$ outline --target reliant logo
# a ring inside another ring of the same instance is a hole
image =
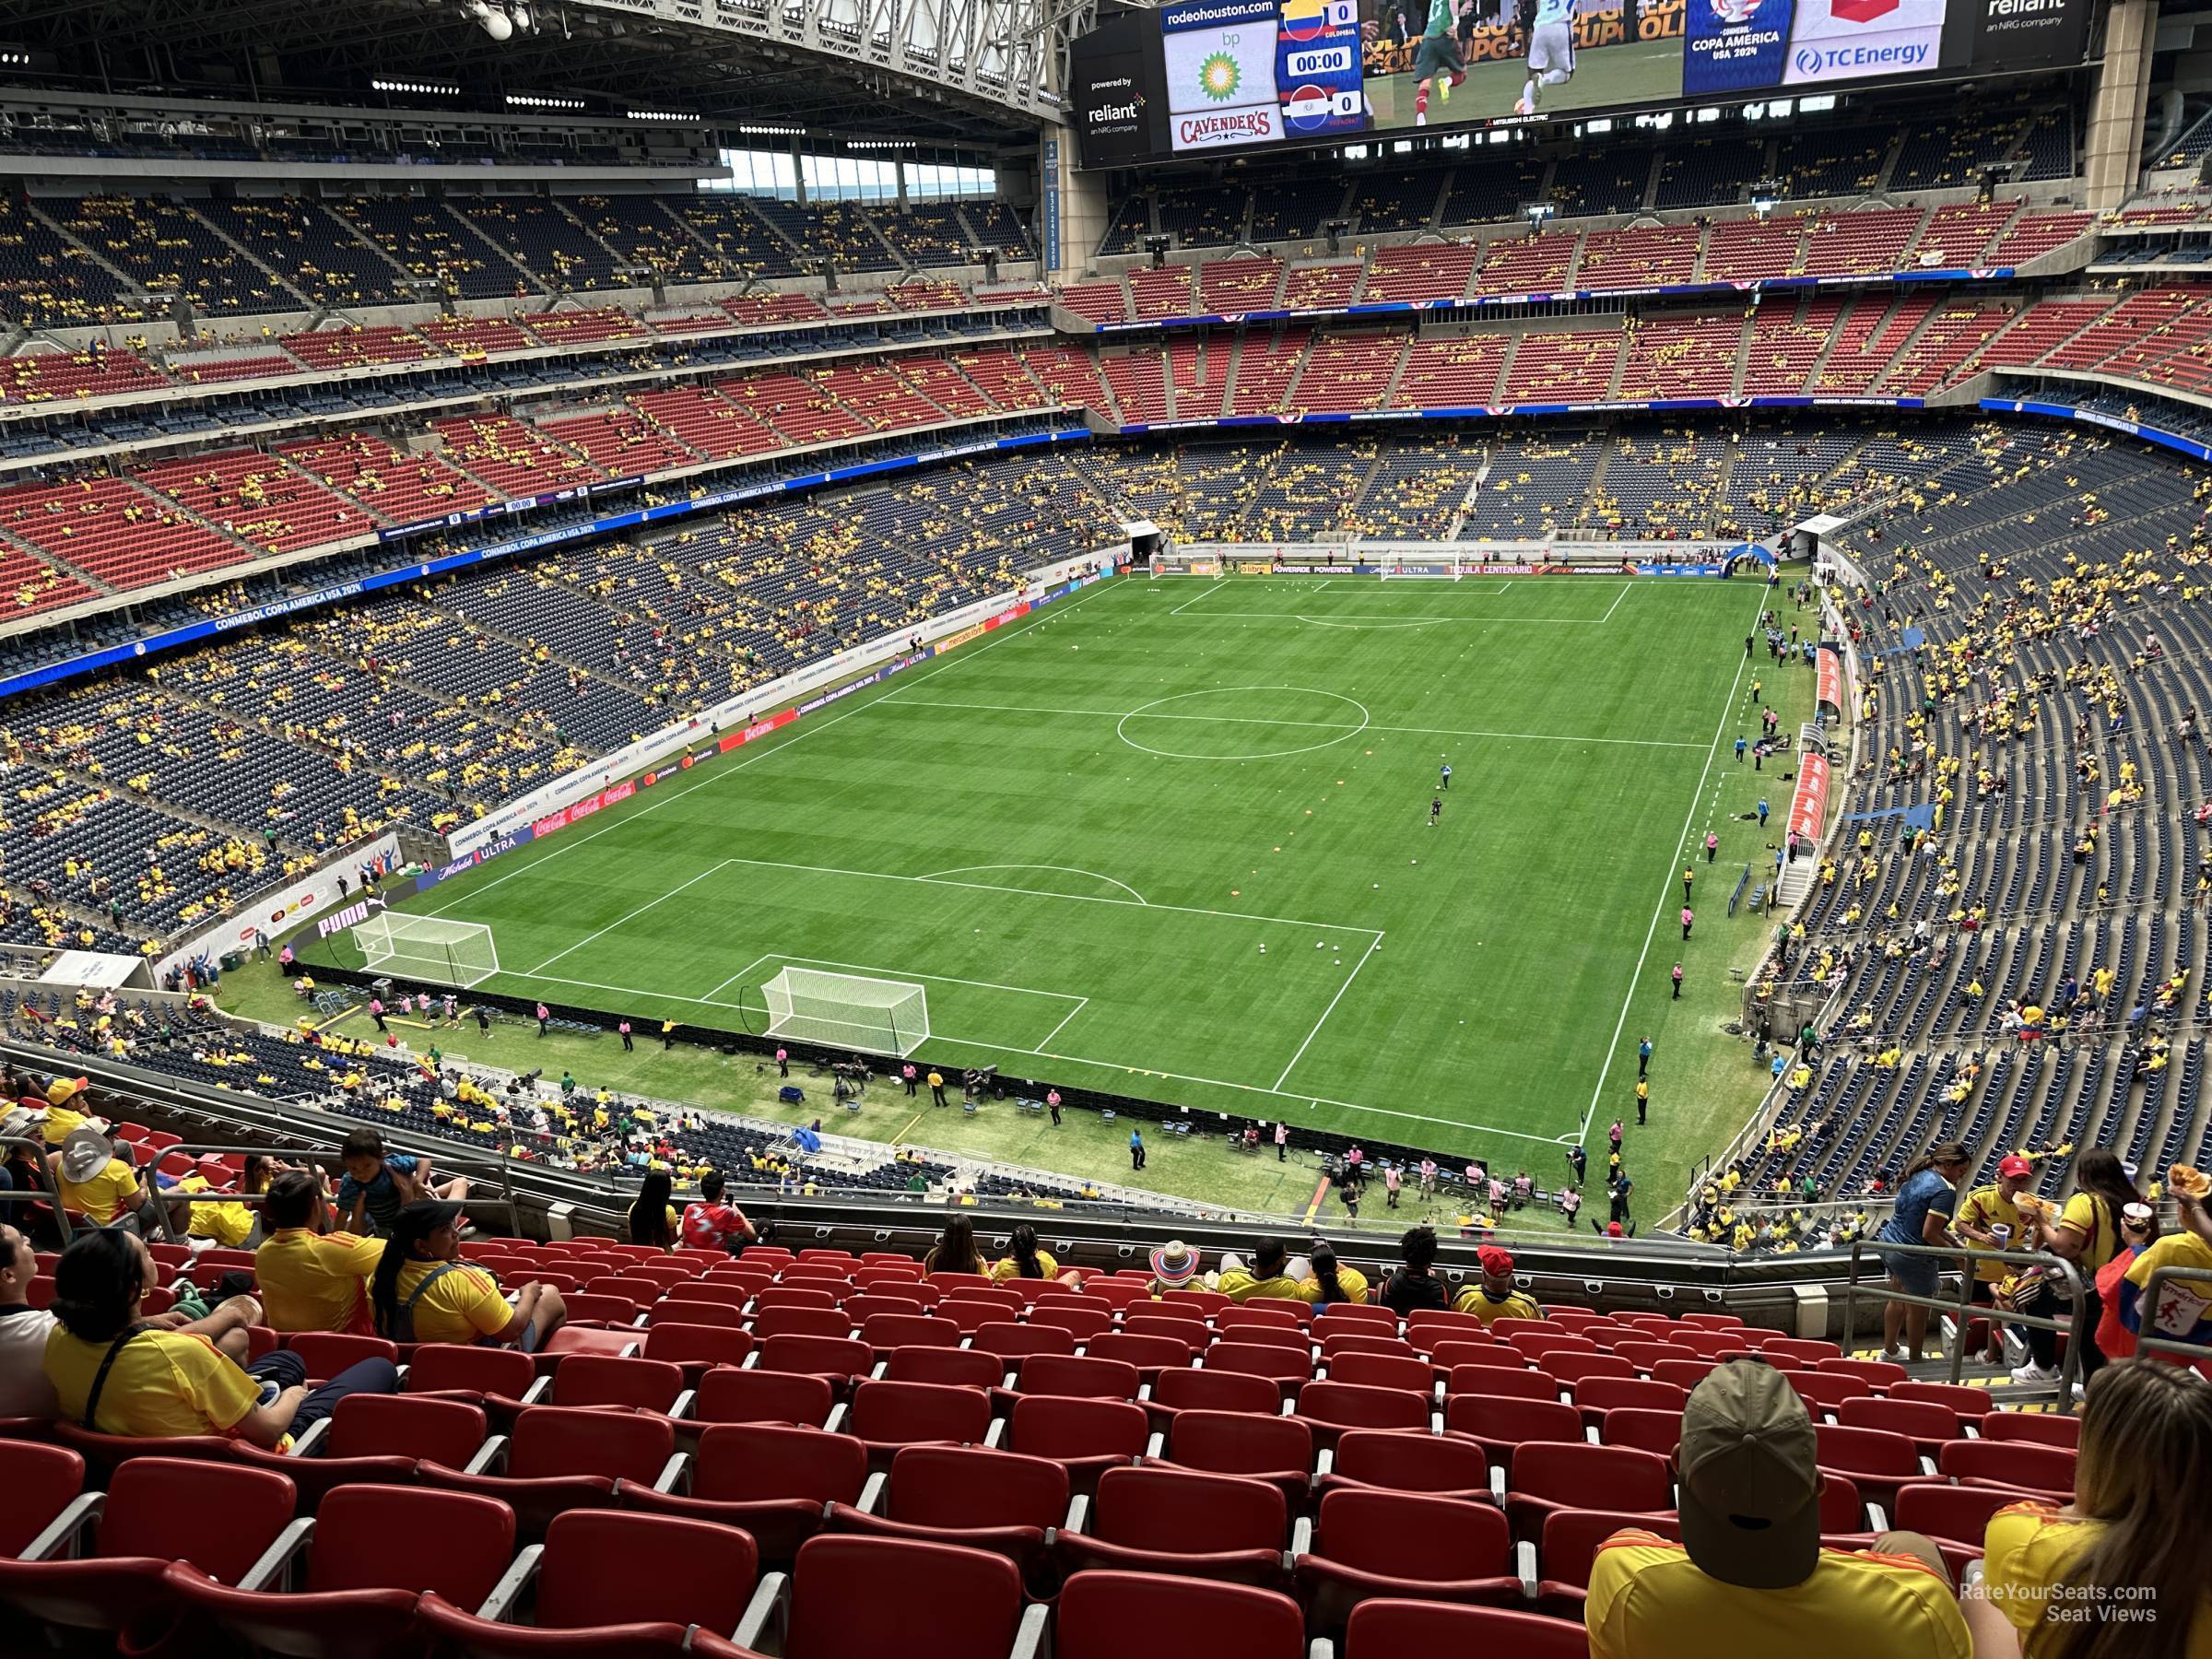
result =
[[[1097,107],[1088,112],[1088,118],[1093,125],[1100,125],[1109,122],[1135,121],[1144,101],[1139,98],[1124,104],[1107,104]]]
[[[1992,0],[1987,14],[1994,18],[2031,16],[2044,13],[2064,11],[2072,0]]]

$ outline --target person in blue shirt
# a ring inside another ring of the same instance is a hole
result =
[[[379,1133],[372,1129],[359,1129],[347,1134],[340,1151],[346,1172],[340,1182],[336,1200],[345,1230],[351,1232],[388,1236],[402,1206],[420,1197],[435,1196],[457,1203],[465,1197],[469,1186],[466,1177],[455,1177],[433,1183],[429,1157],[386,1153]]]
[[[1957,1201],[1956,1186],[1971,1169],[1971,1153],[1960,1142],[1937,1142],[1906,1169],[1899,1187],[1893,1213],[1877,1232],[1876,1244],[1937,1245],[1954,1242],[1949,1227]],[[1891,1301],[1885,1303],[1883,1359],[1920,1361],[1931,1309],[1925,1305]],[[1891,1289],[1919,1297],[1934,1297],[1942,1262],[1938,1256],[1880,1252]],[[1907,1355],[1898,1351],[1900,1326],[1905,1338]]]
[[[1133,1171],[1142,1171],[1145,1167],[1147,1155],[1140,1130],[1133,1128],[1130,1136],[1129,1147]]]
[[[1644,1077],[1647,1074],[1649,1061],[1653,1052],[1653,1046],[1650,1038],[1646,1037],[1640,1041],[1638,1049],[1639,1069],[1638,1075],[1640,1079]]]

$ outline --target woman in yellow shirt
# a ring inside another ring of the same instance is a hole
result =
[[[1297,1294],[1304,1302],[1326,1305],[1336,1302],[1364,1304],[1369,1300],[1369,1282],[1357,1269],[1341,1266],[1332,1247],[1324,1242],[1316,1244],[1310,1255],[1310,1271],[1298,1284]]]
[[[71,1419],[102,1432],[133,1437],[220,1436],[241,1439],[265,1449],[284,1450],[350,1393],[395,1393],[399,1382],[394,1363],[382,1358],[361,1361],[312,1394],[305,1386],[306,1367],[298,1355],[280,1349],[242,1367],[218,1342],[259,1319],[260,1309],[251,1297],[231,1298],[206,1319],[183,1328],[164,1328],[141,1318],[141,1303],[157,1278],[152,1259],[138,1237],[117,1230],[100,1230],[76,1238],[56,1266],[53,1312],[58,1323],[47,1340],[42,1364],[61,1408]]]
[[[2025,1245],[2048,1250],[2073,1264],[2082,1281],[2083,1310],[2076,1337],[2079,1344],[2079,1375],[2085,1383],[2107,1360],[2093,1335],[2103,1312],[2095,1276],[2125,1245],[2119,1221],[2127,1204],[2145,1202],[2113,1150],[2095,1147],[2078,1154],[2074,1173],[2077,1189],[2055,1217],[2048,1205],[2030,1206],[2015,1200],[2028,1235]],[[2056,1332],[2025,1327],[2030,1362],[2012,1372],[2016,1382],[2031,1385],[2056,1381]],[[2047,1315],[2058,1311],[2060,1297],[2048,1278],[2035,1288],[2033,1296],[2014,1303],[2018,1312]]]
[[[2062,1509],[2041,1503],[2015,1504],[1997,1512],[1986,1525],[1983,1585],[1961,1598],[1979,1659],[2212,1659],[2212,1531],[2200,1524],[2201,1496],[2212,1474],[2212,1390],[2187,1370],[2138,1359],[2112,1364],[2089,1385],[2084,1408],[2074,1500]]]
[[[401,1207],[371,1283],[376,1334],[394,1341],[472,1343],[514,1347],[530,1353],[565,1319],[565,1307],[558,1291],[535,1280],[522,1287],[512,1304],[488,1269],[458,1261],[461,1206],[450,1201],[420,1198]]]
[[[1018,1278],[1053,1279],[1060,1277],[1057,1259],[1040,1247],[1036,1231],[1030,1224],[1021,1223],[1015,1228],[1010,1237],[1010,1254],[990,1266],[989,1276],[994,1282],[1001,1283]]]

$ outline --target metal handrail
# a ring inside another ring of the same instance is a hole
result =
[[[1957,1298],[1928,1297],[1882,1287],[1879,1299],[1950,1313],[1957,1321],[1959,1338],[1952,1346],[1948,1381],[1956,1385],[1962,1380],[1965,1353],[1964,1332],[1975,1305],[1971,1299],[1976,1265],[1989,1260],[2057,1270],[2070,1300],[2070,1326],[2054,1315],[2034,1315],[1991,1309],[1989,1316],[2005,1324],[2073,1334],[2062,1359],[2058,1386],[2058,1411],[2070,1414],[2082,1340],[2088,1339],[2084,1281],[2075,1265],[2053,1253],[2041,1251],[1971,1249],[1957,1245],[1903,1244],[1877,1240],[1855,1240],[1851,1247],[1849,1275],[1844,1286],[1843,1329],[1847,1338],[1853,1333],[1862,1253],[1922,1256],[1966,1264]]]
[[[69,1241],[74,1230],[65,1207],[57,1199],[58,1189],[45,1145],[40,1140],[26,1136],[0,1135],[0,1151],[14,1149],[28,1153],[37,1169],[40,1185],[30,1190],[11,1189],[0,1192],[0,1205],[14,1203],[46,1203],[52,1206],[55,1224],[65,1248]]]
[[[2200,1366],[2212,1360],[2212,1347],[2177,1338],[2137,1333],[2137,1353],[2171,1357],[2186,1365]],[[2212,1286],[2212,1269],[2159,1265],[2147,1277],[2137,1307],[2147,1305],[2155,1311],[2159,1291],[2167,1283],[2184,1282]]]

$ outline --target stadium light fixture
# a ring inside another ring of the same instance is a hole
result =
[[[505,95],[504,102],[510,107],[517,108],[582,112],[587,108],[586,101],[581,99],[535,94],[511,94]]]
[[[408,96],[459,96],[460,88],[457,85],[394,80],[376,78],[371,80],[371,88],[378,92]]]
[[[628,120],[641,122],[696,123],[701,119],[694,113],[662,110],[632,109],[626,112]]]

